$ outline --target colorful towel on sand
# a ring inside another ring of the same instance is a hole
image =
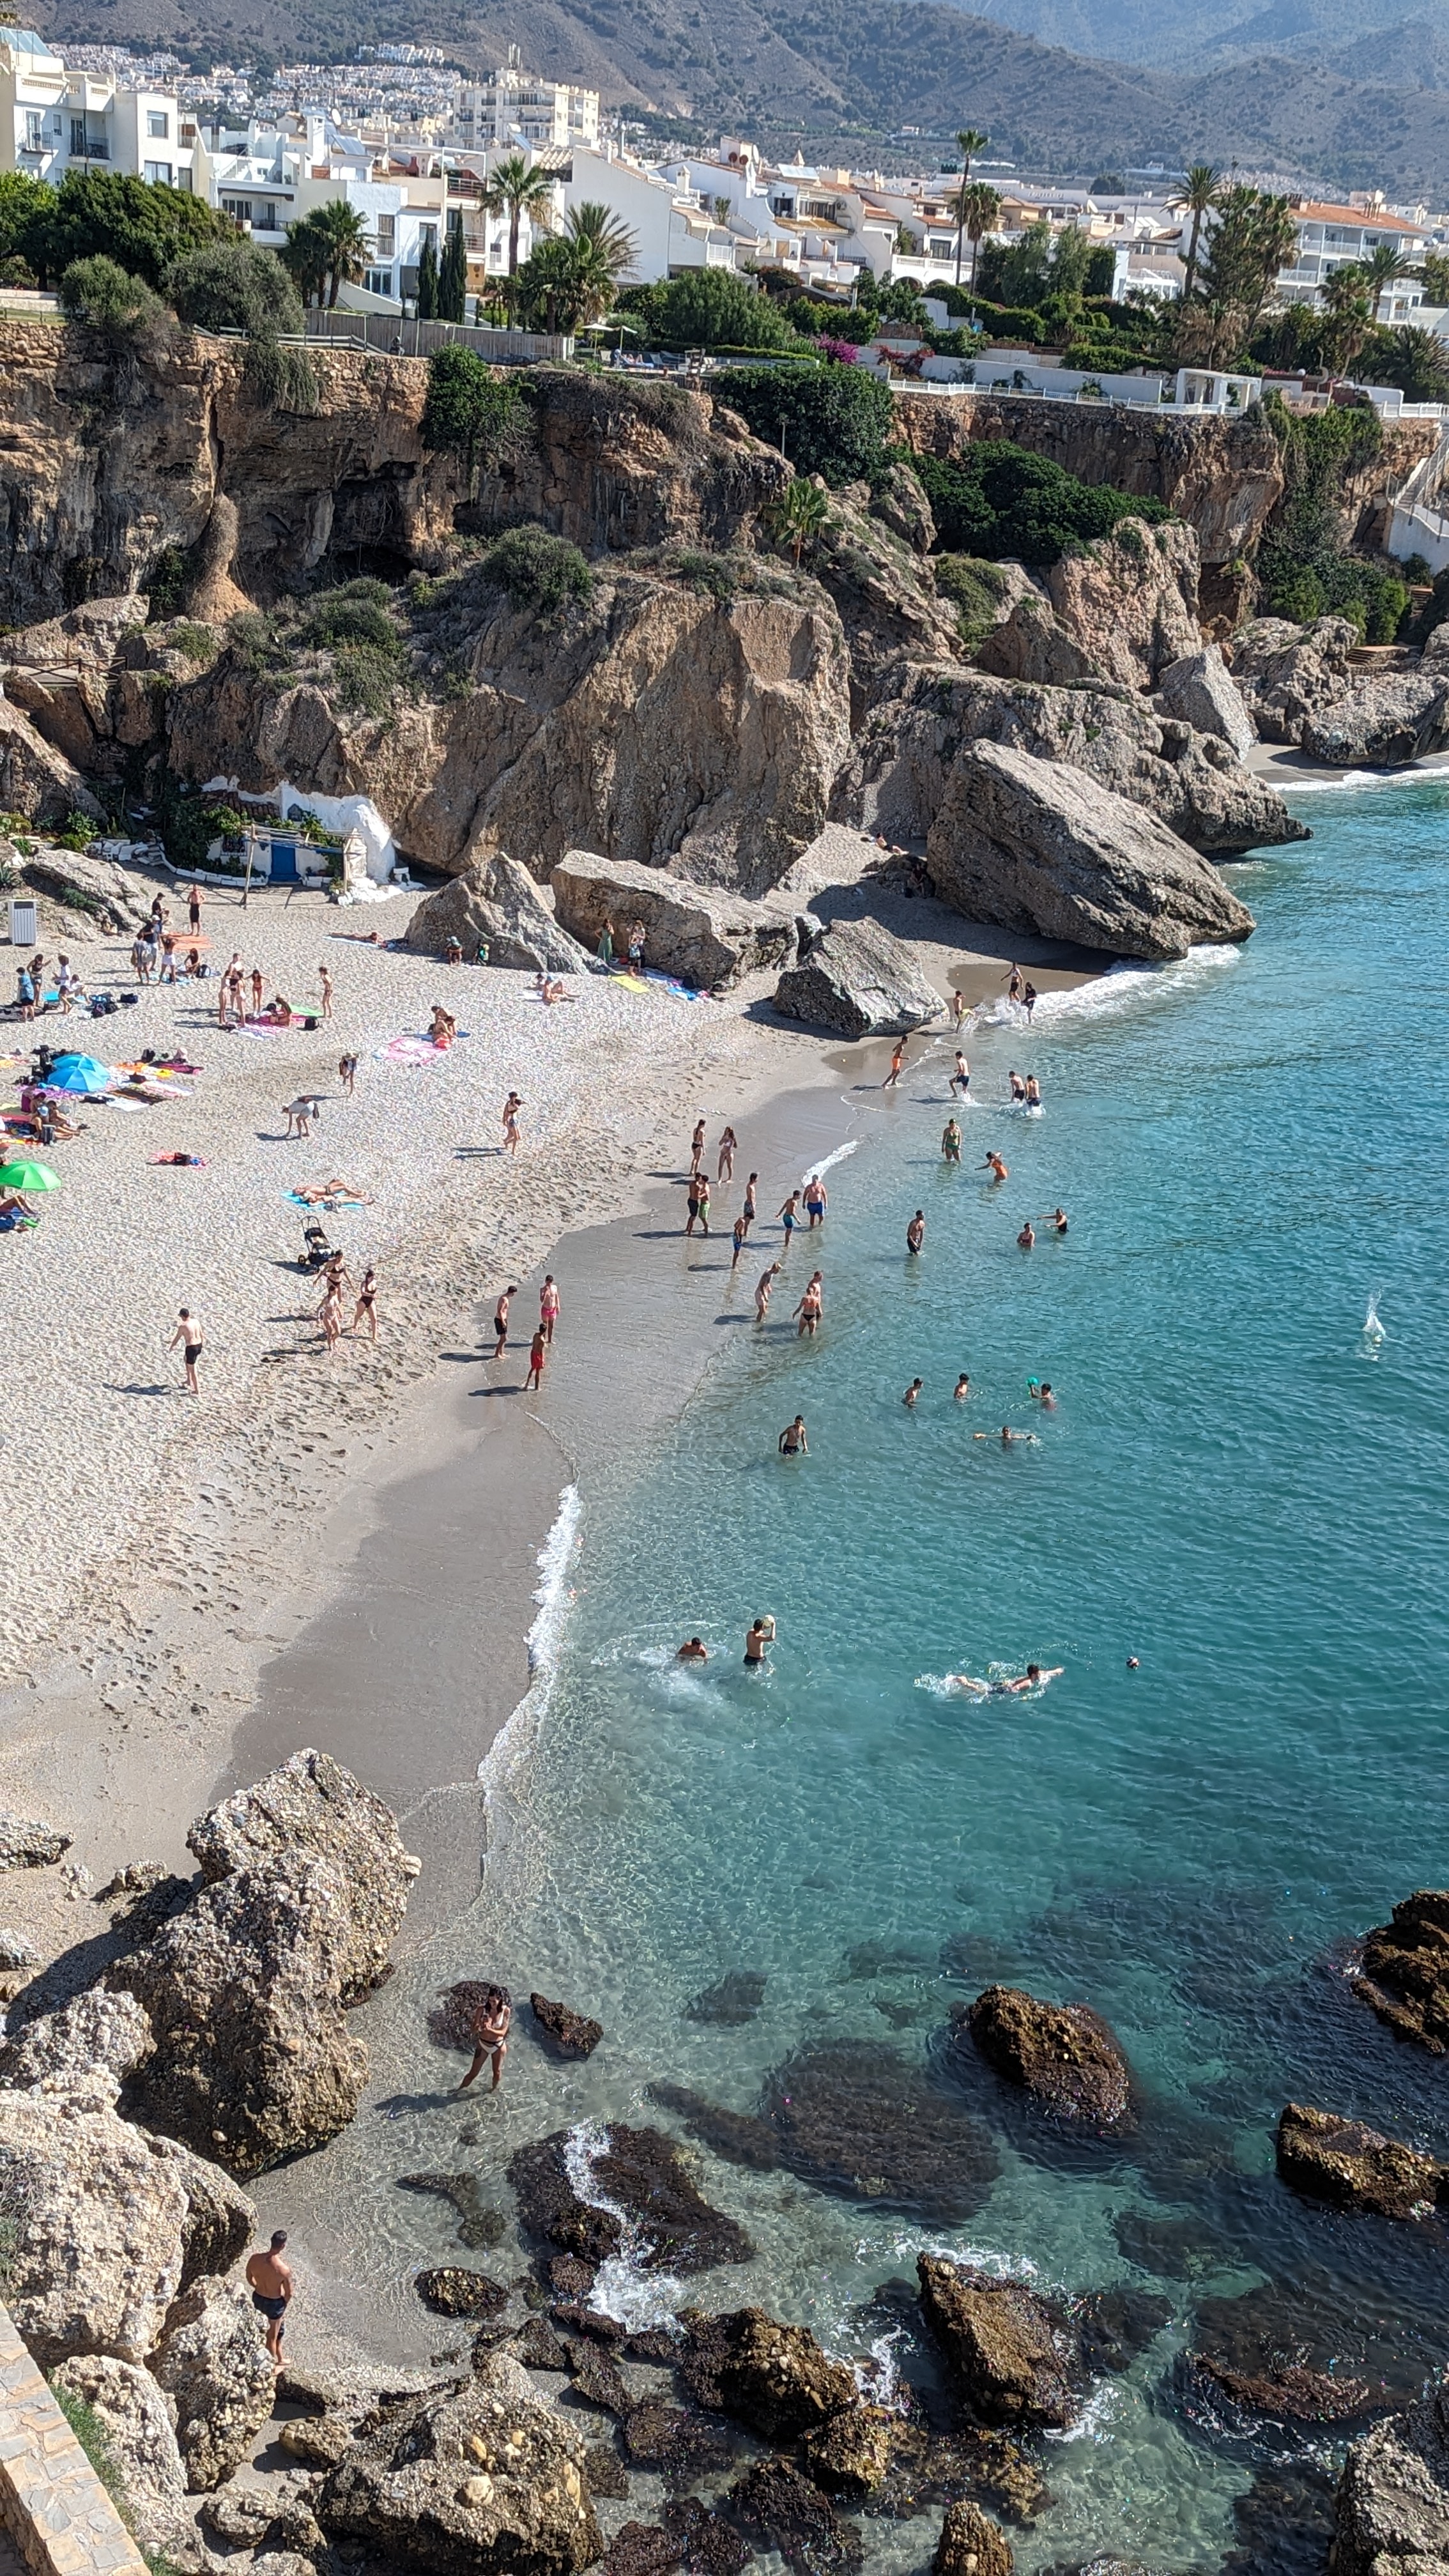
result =
[[[438,1063],[452,1050],[447,1046],[438,1046],[425,1034],[408,1032],[400,1035],[374,1051],[379,1060],[415,1065]],[[466,1030],[459,1030],[456,1036],[460,1040],[470,1035]]]
[[[372,1203],[361,1195],[348,1192],[311,1192],[290,1190],[282,1194],[290,1202],[310,1210],[334,1213],[340,1210],[362,1208]]]

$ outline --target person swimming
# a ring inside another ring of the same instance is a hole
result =
[[[1004,1182],[1009,1176],[1009,1168],[998,1152],[992,1149],[986,1156],[983,1168],[989,1169],[993,1174],[995,1183]]]
[[[1064,1667],[1044,1669],[1030,1662],[1022,1675],[987,1679],[966,1674],[950,1674],[945,1676],[946,1686],[961,1689],[976,1697],[999,1696],[1020,1696],[1045,1686],[1049,1681],[1062,1675]]]

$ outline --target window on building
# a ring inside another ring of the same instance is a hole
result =
[[[143,174],[147,183],[155,185],[168,185],[172,184],[173,166],[170,162],[148,160],[144,163]]]
[[[221,210],[239,229],[252,222],[252,205],[250,200],[234,197],[223,196],[221,202]]]
[[[437,246],[437,226],[432,223],[424,223],[419,226],[418,235],[418,247],[419,255],[424,243],[430,243],[436,252]]]
[[[70,121],[70,152],[73,157],[82,158],[86,157],[86,128],[84,118],[72,117]]]
[[[396,217],[391,214],[379,214],[375,219],[374,226],[377,250],[380,257],[391,260],[396,247]]]
[[[147,111],[147,135],[150,140],[169,140],[169,112],[151,109]]]
[[[379,267],[368,270],[365,277],[365,285],[368,292],[380,297],[391,297],[393,293],[391,266]]]
[[[43,113],[36,110],[26,110],[26,133],[25,148],[29,151],[40,151],[43,147]]]
[[[279,230],[278,209],[274,201],[254,201],[253,224],[253,231],[274,231]]]

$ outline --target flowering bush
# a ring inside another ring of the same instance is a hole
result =
[[[832,337],[820,337],[816,344],[822,357],[844,365],[854,365],[859,352],[855,344]]]

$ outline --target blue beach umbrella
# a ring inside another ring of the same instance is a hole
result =
[[[115,1078],[111,1070],[85,1060],[74,1059],[53,1068],[45,1087],[52,1091],[85,1096],[92,1096],[107,1092]]]
[[[79,1068],[87,1072],[104,1074],[107,1079],[111,1079],[111,1069],[101,1064],[99,1060],[79,1051],[62,1050],[55,1052],[51,1060],[55,1066],[63,1069]]]

